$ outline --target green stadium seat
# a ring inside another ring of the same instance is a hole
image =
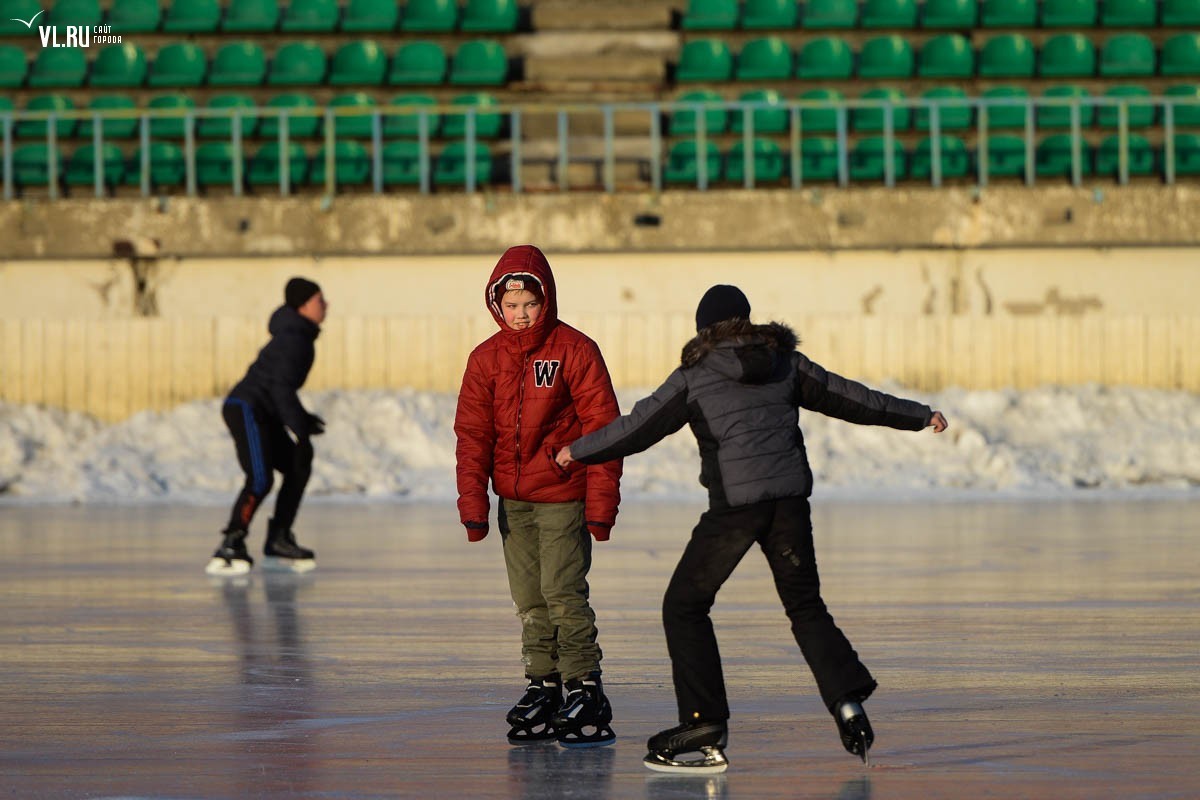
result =
[[[1048,129],[1058,129],[1070,127],[1071,110],[1068,104],[1040,105],[1037,110],[1037,124],[1039,128]],[[1043,93],[1043,97],[1050,98],[1086,98],[1090,96],[1088,91],[1081,86],[1073,85],[1060,85],[1048,88]],[[1089,128],[1093,123],[1095,116],[1095,106],[1088,104],[1080,104],[1080,126]]]
[[[1165,76],[1193,76],[1200,75],[1200,33],[1186,33],[1173,36],[1163,43],[1162,53],[1161,74]]]
[[[7,0],[4,4],[4,18],[0,20],[0,36],[28,36],[36,29],[37,25],[42,24],[45,17],[40,15],[45,13],[40,0]],[[35,19],[33,26],[27,27],[23,21]]]
[[[498,86],[506,83],[509,69],[507,55],[502,45],[497,42],[489,40],[467,41],[458,47],[451,62],[449,80],[450,85],[477,85]]]
[[[680,183],[696,185],[698,180],[698,153],[695,139],[686,139],[673,144],[668,153],[664,169],[664,180],[669,183]],[[722,165],[721,154],[716,144],[710,140],[705,142],[705,156],[707,180],[712,183],[720,180]]]
[[[48,47],[40,50],[34,59],[28,79],[29,88],[75,88],[82,87],[87,70],[87,51],[81,48],[69,47]]]
[[[745,0],[742,10],[741,27],[747,30],[776,29],[790,29],[796,27],[799,6],[795,0]]]
[[[728,111],[720,106],[706,109],[679,108],[671,113],[668,125],[668,132],[670,136],[692,135],[697,131],[697,110],[704,121],[705,129],[708,134],[723,134],[728,128]],[[723,102],[723,97],[712,90],[696,90],[681,95],[674,101],[678,104],[693,103],[698,104]]]
[[[249,33],[254,32],[264,33],[274,31],[278,25],[280,13],[277,0],[230,0],[225,12],[222,28],[225,32]]]
[[[129,34],[154,32],[158,29],[162,13],[158,0],[114,0],[109,10],[106,24],[110,25],[114,34]]]
[[[216,51],[209,70],[208,83],[212,86],[260,86],[266,76],[267,64],[265,53],[259,45],[246,41],[226,44]]]
[[[139,122],[138,117],[130,115],[125,117],[117,117],[105,116],[100,122],[103,139],[129,139],[137,135]],[[118,111],[133,111],[137,107],[132,97],[124,95],[101,95],[92,98],[86,108],[106,114]],[[78,124],[77,135],[82,138],[91,139],[94,133],[94,124],[92,118],[85,118]]]
[[[516,0],[467,0],[459,27],[461,31],[471,33],[510,33],[516,31],[519,20],[519,10]]]
[[[797,60],[796,77],[803,79],[829,79],[838,80],[851,78],[853,69],[853,55],[847,43],[842,39],[834,37],[824,37],[811,40],[800,49]]]
[[[458,7],[456,0],[409,0],[405,7],[401,22],[401,29],[406,32],[452,32],[457,25]]]
[[[27,71],[26,57],[23,49],[17,46],[0,45],[0,88],[19,88],[24,82]]]
[[[1162,25],[1169,27],[1200,27],[1200,5],[1193,0],[1162,0]]]
[[[968,79],[974,77],[975,67],[975,56],[974,51],[966,37],[958,34],[946,34],[933,37],[927,41],[920,51],[918,76],[924,78],[949,78]]]
[[[927,29],[970,29],[976,26],[978,10],[975,0],[926,0],[923,5],[922,26]]]
[[[982,0],[981,23],[983,28],[1032,28],[1036,26],[1038,6],[1036,0]]]
[[[805,6],[802,21],[802,27],[811,30],[844,29],[854,28],[857,24],[858,12],[858,5],[856,0],[808,0]]]
[[[906,38],[898,35],[889,35],[868,40],[862,46],[859,55],[858,77],[872,79],[906,79],[912,77],[914,70],[914,56],[911,46]]]
[[[1035,172],[1038,177],[1070,177],[1072,173],[1072,151],[1071,136],[1067,134],[1056,134],[1045,138],[1037,147],[1035,158]],[[1091,174],[1092,155],[1091,146],[1085,141],[1081,141],[1080,154],[1080,175],[1086,176]]]
[[[207,68],[207,61],[202,50],[194,44],[182,42],[166,45],[158,51],[151,67],[146,84],[151,87],[196,87],[203,83]]]
[[[419,114],[385,114],[383,119],[384,135],[389,138],[396,137],[417,138],[419,134]],[[395,96],[388,105],[414,109],[437,106],[437,102],[431,95],[411,93]],[[441,123],[441,115],[437,113],[426,113],[427,134],[432,138],[437,136]]]
[[[818,107],[801,109],[801,128],[804,133],[823,133],[837,131],[837,110],[833,107]],[[842,92],[832,89],[822,88],[807,91],[800,95],[801,100],[814,101],[831,106],[842,102],[844,98]]]
[[[859,141],[849,154],[849,175],[853,181],[880,181],[886,178],[886,143],[884,137],[869,137]],[[903,147],[900,142],[892,140],[894,179],[900,180],[907,176],[907,158]]]
[[[915,0],[865,0],[862,11],[861,27],[868,29],[911,29],[916,27],[917,13],[917,4]]]
[[[984,44],[980,52],[979,65],[979,76],[986,78],[1032,78],[1035,70],[1035,50],[1029,39],[1019,34],[1004,34],[991,37]]]
[[[146,58],[141,48],[131,43],[126,43],[106,46],[99,53],[93,62],[89,85],[95,88],[132,88],[141,86],[145,81],[147,70]]]
[[[315,100],[310,94],[296,92],[277,95],[271,98],[266,104],[266,108],[274,111],[287,110],[288,135],[292,138],[310,138],[315,136],[321,123],[321,115],[317,108]],[[275,114],[268,113],[261,116],[257,133],[261,137],[278,137],[280,128],[280,118]]]
[[[986,147],[987,169],[989,176],[996,177],[1010,177],[1023,176],[1025,172],[1026,158],[1025,142],[1023,138],[1010,135],[996,135],[988,138]]]
[[[157,188],[183,185],[186,178],[186,164],[182,149],[176,144],[165,142],[151,142],[148,149],[149,183],[152,188]],[[142,151],[140,147],[130,161],[125,174],[125,182],[129,185],[136,185],[140,183],[142,166]]]
[[[779,145],[772,140],[755,137],[752,142],[751,151],[751,163],[753,179],[756,183],[761,182],[771,183],[780,181],[784,175],[785,157]],[[745,156],[746,150],[744,140],[738,140],[732,146],[725,159],[724,180],[733,183],[743,183],[745,176]]]
[[[1182,133],[1175,135],[1173,142],[1175,151],[1175,171],[1177,175],[1200,175],[1200,135],[1193,133]]]
[[[68,186],[94,186],[96,175],[96,151],[93,142],[76,147],[66,164],[64,183]],[[125,178],[125,161],[120,147],[110,143],[104,143],[101,147],[101,161],[104,170],[103,179],[104,185],[111,188],[123,183]]]
[[[46,15],[47,23],[57,28],[62,28],[66,26],[86,26],[90,28],[102,24],[102,14],[98,0],[58,0]]]
[[[366,114],[335,116],[335,133],[338,138],[370,139],[373,135],[373,116]],[[373,97],[363,92],[354,92],[334,96],[329,103],[330,107],[337,109],[374,109],[377,105]]]
[[[1120,34],[1111,38],[1105,43],[1101,52],[1099,74],[1104,77],[1139,77],[1154,76],[1156,60],[1155,48],[1149,37],[1139,34]]]
[[[438,185],[466,185],[467,159],[472,158],[475,168],[475,184],[486,184],[491,182],[493,165],[490,149],[486,144],[476,143],[473,154],[470,156],[464,142],[454,141],[447,144],[434,163],[434,182]]]
[[[939,127],[943,131],[968,129],[973,123],[973,108],[965,103],[966,95],[962,88],[955,86],[938,86],[922,92],[921,98],[939,104]],[[921,131],[928,131],[932,129],[932,112],[923,106],[917,106],[914,115],[914,129]]]
[[[385,186],[408,185],[420,185],[420,142],[411,140],[388,141],[384,146],[382,152],[382,181]]]
[[[1089,37],[1076,33],[1052,35],[1044,44],[1040,54],[1039,76],[1043,77],[1062,78],[1073,78],[1090,77],[1095,73],[1096,56],[1094,47]]]
[[[1133,176],[1144,176],[1153,174],[1155,166],[1155,151],[1144,136],[1131,133],[1128,137],[1128,175]],[[1103,176],[1117,176],[1119,172],[1119,157],[1120,149],[1119,136],[1114,135],[1103,140],[1096,152],[1095,163],[1095,174]]]
[[[737,80],[757,81],[784,80],[790,78],[792,71],[792,54],[787,44],[777,37],[767,37],[747,42],[739,52],[735,74]]]
[[[1146,28],[1155,27],[1157,20],[1157,5],[1156,0],[1104,0],[1103,9],[1101,16],[1101,24],[1105,27],[1136,28]]]
[[[274,86],[314,86],[323,83],[325,77],[327,64],[325,55],[321,47],[312,42],[292,42],[281,47],[275,52],[267,78],[267,84]]]
[[[387,69],[387,57],[379,43],[371,40],[359,40],[345,44],[336,51],[331,60],[331,70],[329,80],[330,85],[382,85]]]
[[[1184,84],[1169,86],[1164,93],[1166,97],[1181,100],[1192,100],[1192,103],[1178,102],[1173,106],[1173,121],[1176,126],[1189,127],[1200,127],[1200,86],[1193,84]]]
[[[287,32],[330,33],[337,27],[339,12],[337,0],[291,0],[282,16],[280,31]]]
[[[231,186],[234,178],[234,166],[239,156],[230,142],[206,142],[195,147],[196,182],[200,187]],[[245,171],[245,157],[243,153],[243,167],[242,176],[244,181]]]
[[[438,44],[428,41],[416,41],[401,46],[393,58],[388,77],[388,82],[393,85],[434,85],[444,82],[447,70],[447,60],[445,52]]]
[[[206,34],[215,33],[219,27],[221,10],[218,0],[173,0],[166,12],[162,25],[164,33],[195,33]]]
[[[498,137],[502,131],[503,119],[502,114],[486,111],[497,106],[497,99],[488,93],[472,93],[457,96],[450,105],[475,108],[475,134],[478,139],[489,139]],[[451,139],[464,137],[466,132],[466,113],[446,113],[442,126],[442,137]]]
[[[739,16],[739,6],[737,0],[689,0],[683,16],[681,26],[683,30],[732,30],[736,28]]]
[[[820,137],[810,137],[802,140],[800,153],[801,157],[801,181],[819,181],[836,180],[838,176],[837,142],[834,138]]]
[[[155,116],[150,117],[150,133],[153,137],[177,139],[185,138],[186,122],[183,114]],[[147,104],[148,109],[154,111],[169,111],[195,108],[195,101],[190,97],[180,93],[172,93],[154,97]]]
[[[220,116],[201,116],[197,118],[196,130],[198,136],[202,138],[231,140],[233,125],[231,114]],[[234,109],[256,109],[256,104],[253,98],[244,94],[232,93],[213,96],[207,104],[207,108],[230,112]],[[254,114],[240,114],[241,133],[244,138],[254,137],[260,119]]]
[[[765,103],[769,107],[753,109],[752,114],[753,131],[758,134],[781,133],[788,129],[789,113],[783,106],[783,101],[778,91],[771,89],[745,91],[739,97],[740,101],[751,103]],[[744,130],[744,114],[740,108],[732,111],[732,130],[739,133]],[[709,133],[715,133],[710,128]]]
[[[952,136],[942,136],[939,140],[941,173],[942,179],[960,178],[965,177],[970,173],[971,161],[969,153],[964,143],[960,138]],[[909,159],[909,177],[921,180],[931,180],[933,172],[933,139],[925,138],[917,144]]]
[[[39,186],[48,186],[50,182],[50,170],[51,158],[55,160],[58,175],[62,177],[65,160],[61,149],[49,150],[44,143],[21,145],[14,149],[12,158],[13,178],[15,185],[19,188]]]
[[[733,73],[733,57],[725,41],[711,39],[687,41],[681,50],[675,78],[680,82],[721,82],[730,80]]]
[[[989,130],[1025,129],[1029,92],[1023,88],[1012,86],[996,86],[982,92],[982,98],[997,101],[987,105],[987,121]]]
[[[893,130],[897,132],[909,130],[912,123],[912,109],[900,104],[905,98],[903,93],[893,88],[876,88],[864,92],[860,97],[865,100],[885,100],[893,103],[892,120]],[[885,126],[885,112],[883,107],[875,108],[859,108],[852,112],[851,119],[854,130],[860,132],[882,132]]]
[[[1042,26],[1048,28],[1091,28],[1095,26],[1097,18],[1097,0],[1043,0],[1043,4],[1041,18]]]
[[[389,33],[396,30],[400,17],[400,5],[390,0],[350,0],[345,9],[341,25],[341,31],[351,33]]]
[[[58,94],[45,94],[35,96],[29,99],[24,110],[32,112],[59,112],[75,110],[75,105],[69,96]],[[48,121],[44,119],[26,119],[15,122],[15,136],[19,138],[32,138],[45,139],[47,135]],[[55,122],[55,134],[60,139],[70,138],[77,124],[75,119],[57,118]]]
[[[247,184],[251,186],[278,186],[281,175],[280,145],[276,140],[262,145],[249,160],[245,174]],[[307,182],[309,169],[309,161],[303,146],[295,142],[289,142],[284,163],[288,173],[289,186],[296,186]]]
[[[1127,101],[1127,120],[1130,128],[1145,128],[1155,124],[1156,107],[1150,100],[1151,93],[1145,86],[1127,84],[1113,86],[1105,91],[1105,97]],[[1117,128],[1119,124],[1119,108],[1115,105],[1101,105],[1097,111],[1097,125],[1106,128]]]

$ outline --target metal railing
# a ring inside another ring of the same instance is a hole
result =
[[[707,190],[717,177],[709,173],[710,141],[738,136],[743,143],[742,186],[756,186],[754,141],[762,135],[786,140],[787,182],[795,189],[806,184],[804,142],[809,138],[834,139],[837,186],[879,182],[851,177],[852,145],[851,118],[868,110],[882,114],[882,129],[871,134],[882,138],[883,184],[893,187],[902,174],[895,160],[895,142],[924,134],[928,138],[929,184],[936,187],[944,183],[942,135],[950,132],[945,115],[966,110],[975,121],[966,128],[955,126],[954,132],[975,135],[974,179],[979,186],[989,185],[991,157],[988,142],[997,130],[989,121],[996,108],[1024,107],[1024,184],[1037,183],[1038,118],[1045,109],[1068,109],[1071,154],[1070,183],[1079,187],[1088,171],[1084,163],[1084,116],[1116,109],[1117,183],[1127,184],[1131,176],[1131,111],[1149,108],[1156,123],[1146,129],[1162,133],[1161,163],[1156,172],[1167,185],[1177,180],[1176,121],[1180,107],[1200,114],[1200,97],[1075,97],[1006,97],[680,102],[581,104],[446,105],[291,108],[196,108],[36,111],[1,111],[3,199],[14,199],[18,186],[14,136],[20,123],[45,123],[45,181],[50,197],[59,197],[65,164],[58,151],[58,122],[91,121],[94,196],[106,196],[105,147],[104,122],[136,119],[139,145],[135,158],[123,163],[136,168],[141,195],[148,196],[157,188],[152,182],[151,142],[175,137],[151,137],[155,121],[182,120],[183,190],[189,195],[199,194],[196,123],[210,119],[229,119],[231,154],[229,185],[235,196],[246,190],[247,137],[243,135],[246,120],[274,119],[278,124],[278,194],[286,197],[294,188],[289,145],[298,139],[290,132],[298,117],[320,117],[325,194],[338,193],[338,121],[369,116],[368,160],[370,189],[379,194],[395,183],[386,179],[384,159],[385,120],[395,117],[417,118],[416,189],[423,194],[434,191],[436,158],[431,121],[438,117],[462,116],[464,162],[461,186],[468,193],[479,190],[478,121],[484,115],[498,115],[507,122],[507,135],[495,140],[499,148],[507,147],[510,185],[515,194],[525,190],[521,166],[541,159],[526,157],[522,131],[530,117],[549,116],[554,120],[556,188],[569,191],[568,167],[579,160],[598,165],[602,190],[617,192],[617,114],[645,118],[645,128],[625,135],[646,149],[620,158],[638,162],[640,173],[655,191],[662,191],[669,142],[690,139],[695,146],[695,189]],[[572,116],[600,114],[602,121],[602,153],[584,153],[571,141]],[[741,130],[731,136],[707,131],[706,116],[714,112],[737,116]],[[786,114],[786,128],[761,134],[754,128],[758,111]],[[811,113],[835,114],[834,130],[805,131],[804,119]],[[691,115],[693,132],[681,137],[664,134],[663,122]],[[896,120],[903,111],[925,117],[927,123],[905,135]]]

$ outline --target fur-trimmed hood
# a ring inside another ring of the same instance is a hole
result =
[[[787,362],[799,343],[798,337],[789,326],[778,322],[756,324],[744,319],[732,319],[704,328],[684,346],[681,355],[681,366],[686,369],[696,366],[707,359],[708,365],[731,378],[746,383],[761,383],[766,381]],[[715,353],[715,358],[707,358]]]

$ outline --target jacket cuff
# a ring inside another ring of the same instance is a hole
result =
[[[489,531],[489,526],[487,522],[464,522],[463,524],[466,529],[468,542],[477,542],[483,540],[487,535]]]
[[[607,523],[591,521],[586,521],[586,527],[596,541],[609,541],[612,524]]]

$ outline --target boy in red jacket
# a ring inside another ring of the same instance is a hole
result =
[[[455,414],[458,508],[470,542],[480,541],[488,534],[488,479],[499,498],[498,520],[511,593],[522,623],[522,655],[528,682],[526,693],[509,713],[509,741],[515,744],[552,739],[569,748],[612,744],[611,707],[602,690],[594,612],[589,605],[587,575],[591,561],[591,538],[607,541],[619,504],[620,461],[561,469],[553,459],[559,448],[619,417],[619,409],[608,372],[596,343],[558,318],[554,278],[546,258],[537,247],[526,245],[509,248],[499,260],[485,288],[485,303],[501,329],[470,353]]]

